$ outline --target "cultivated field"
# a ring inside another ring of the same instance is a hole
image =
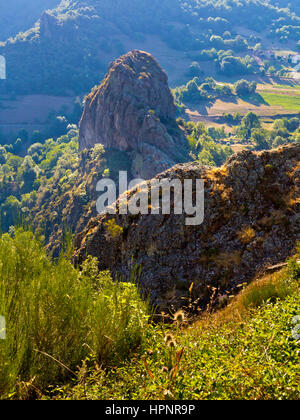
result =
[[[300,113],[300,85],[294,83],[283,85],[269,84],[258,84],[257,93],[251,97],[247,98],[236,98],[231,101],[225,101],[219,99],[212,103],[205,103],[189,106],[186,112],[190,119],[194,121],[201,121],[208,125],[212,125],[219,126],[223,125],[222,117],[224,113],[229,113],[233,114],[238,113],[244,115],[251,111],[255,113],[263,119],[273,118],[277,116],[291,115]]]
[[[51,112],[62,112],[63,116],[65,111],[70,112],[73,108],[75,98],[69,97],[61,97],[45,95],[28,95],[26,96],[19,96],[13,99],[5,97],[0,97],[0,129],[3,134],[16,133],[21,129],[25,128],[29,132],[36,130],[42,131],[47,125],[47,118]]]

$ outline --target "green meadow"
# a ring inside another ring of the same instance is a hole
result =
[[[296,111],[300,111],[300,90],[299,92],[277,93],[272,93],[268,91],[261,91],[259,92],[264,101],[270,106],[280,106],[287,110]]]

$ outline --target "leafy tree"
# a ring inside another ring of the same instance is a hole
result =
[[[23,160],[21,157],[14,155],[10,154],[9,153],[8,158],[6,163],[16,171],[21,164],[22,164]]]
[[[241,125],[245,128],[251,130],[254,128],[260,128],[261,124],[259,118],[256,114],[252,112],[248,112],[246,116],[242,119]]]
[[[184,87],[179,90],[179,94],[178,97],[179,101],[184,102],[198,102],[199,100],[207,98],[207,93],[204,91],[199,89],[198,82],[198,78],[191,79]]]
[[[233,91],[231,87],[228,85],[217,85],[215,89],[218,96],[223,97],[229,97],[233,95]]]
[[[236,82],[234,86],[236,93],[239,96],[244,96],[253,94],[256,92],[257,84],[254,82],[249,82],[246,80],[240,80]]]
[[[7,197],[6,201],[2,204],[0,208],[1,222],[1,227],[3,231],[7,231],[9,227],[16,224],[20,221],[21,205],[20,201],[14,196],[10,195],[12,196]]]
[[[295,117],[288,120],[287,118],[285,121],[285,126],[288,130],[288,131],[292,132],[298,129],[299,127],[299,122],[300,122],[299,118]]]
[[[276,136],[272,143],[272,147],[275,148],[286,143],[286,138],[280,136]]]
[[[252,131],[250,140],[255,146],[257,150],[259,150],[268,149],[269,147],[268,143],[266,139],[267,134],[265,130],[261,129],[256,129]]]
[[[37,177],[37,171],[36,166],[33,160],[30,156],[27,155],[24,159],[22,165],[19,167],[17,177],[17,181],[22,182],[23,182],[22,187],[22,192],[27,193],[28,193],[33,190],[33,185]]]
[[[193,62],[190,66],[189,68],[188,75],[193,78],[196,77],[202,77],[204,73],[201,69],[201,68],[198,62]]]
[[[43,140],[43,136],[40,132],[39,130],[35,130],[32,135],[31,140],[32,144],[33,143],[41,142]]]
[[[240,74],[246,74],[249,72],[247,66],[247,65],[244,60],[240,59],[239,57],[229,56],[225,56],[222,60],[220,66],[220,72],[226,75],[230,76]]]
[[[18,134],[18,138],[20,138],[23,143],[29,142],[28,141],[29,138],[27,130],[23,129],[21,130],[20,130]]]
[[[0,146],[0,165],[2,165],[6,163],[6,151],[4,147]]]
[[[22,149],[22,140],[21,138],[17,138],[14,144],[13,151],[14,149],[14,153],[18,155],[18,153],[19,155]]]
[[[213,44],[211,45],[217,49],[219,49],[223,48],[224,44],[224,41],[222,37],[221,36],[213,35],[212,35],[210,39],[210,43]]]

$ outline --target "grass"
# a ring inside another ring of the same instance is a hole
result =
[[[99,273],[96,260],[89,258],[84,264],[81,272],[75,269],[66,254],[62,254],[55,263],[47,256],[40,239],[34,237],[32,233],[19,228],[13,238],[7,234],[0,236],[0,314],[6,318],[6,340],[0,340],[0,394],[2,398],[29,398],[41,396],[49,386],[63,383],[73,377],[77,368],[87,357],[92,357],[95,362],[104,366],[114,365],[127,358],[130,354],[142,341],[147,320],[147,304],[141,301],[139,293],[134,284],[118,282],[113,282],[109,273]]]
[[[136,270],[132,270],[131,283],[113,282],[109,272],[99,273],[96,260],[90,257],[83,263],[80,273],[71,263],[66,250],[55,262],[47,256],[40,240],[31,233],[18,228],[12,237],[7,234],[0,236],[0,314],[6,316],[7,338],[0,341],[0,398],[19,399],[37,398],[44,399],[278,399],[299,399],[300,387],[299,342],[293,333],[295,316],[300,314],[300,296],[299,291],[300,267],[297,263],[300,253],[290,260],[287,267],[275,274],[265,276],[246,287],[242,285],[238,297],[226,296],[229,305],[216,312],[207,311],[197,318],[189,318],[182,312],[175,313],[172,323],[149,324],[148,305],[142,301],[134,283],[138,277]]]
[[[295,111],[299,111],[300,109],[300,93],[290,93],[288,94],[272,93],[265,91],[261,91],[259,92],[265,102],[270,106],[280,106],[286,109],[287,110]]]
[[[147,329],[145,341],[133,358],[114,370],[106,370],[96,367],[91,371],[85,370],[86,383],[84,389],[83,384],[71,385],[56,390],[54,398],[63,399],[180,399],[300,399],[300,385],[299,342],[293,338],[293,320],[296,315],[300,315],[300,300],[299,289],[300,271],[295,259],[289,263],[289,267],[274,275],[266,276],[247,287],[224,309],[212,314],[205,313],[198,322],[184,323],[176,322],[172,325],[150,325]]]
[[[291,279],[292,277],[288,275],[283,276],[281,272],[280,272],[270,276],[266,276],[262,278],[259,282],[255,282],[249,285],[245,291],[241,294],[240,299],[243,307],[246,308],[253,307],[257,308],[269,301],[271,302],[275,302],[279,299],[283,300],[288,296],[292,294],[295,289],[295,284]]]
[[[300,86],[297,84],[287,85],[289,84],[272,84],[274,85],[270,85],[270,87],[286,90],[286,89],[290,89],[297,90],[299,93],[300,91]]]

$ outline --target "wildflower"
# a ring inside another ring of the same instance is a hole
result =
[[[176,346],[176,344],[175,340],[172,340],[167,343],[168,347],[173,348],[177,347]]]
[[[165,338],[165,342],[168,343],[171,341],[174,341],[174,338],[172,334],[171,333],[167,333],[169,334],[166,334]]]
[[[185,313],[181,310],[177,311],[174,315],[174,321],[176,321],[180,323],[183,323],[185,320]]]

